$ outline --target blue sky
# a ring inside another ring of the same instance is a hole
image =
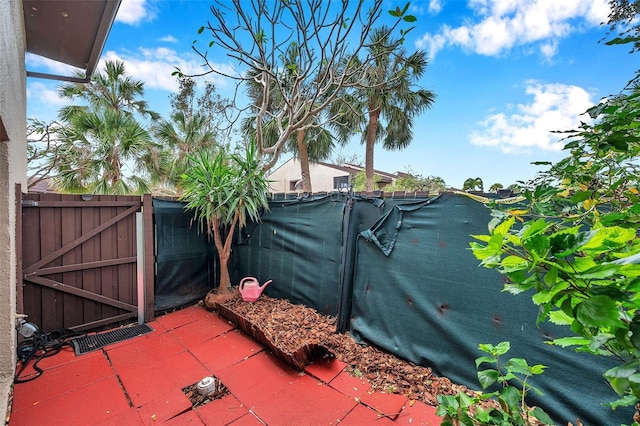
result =
[[[550,131],[573,129],[587,118],[583,113],[602,98],[619,92],[633,76],[639,65],[627,46],[608,46],[598,42],[606,35],[606,27],[599,24],[608,16],[607,0],[432,0],[411,2],[411,13],[417,17],[416,28],[409,33],[405,45],[408,50],[425,49],[430,57],[427,70],[419,84],[437,94],[433,107],[415,120],[413,141],[406,150],[390,152],[376,147],[375,168],[389,172],[410,170],[423,176],[434,175],[442,177],[448,185],[460,188],[466,178],[481,177],[487,189],[494,182],[507,186],[519,180],[529,180],[540,168],[529,164],[534,161],[556,161],[564,157],[558,135]],[[170,109],[168,97],[179,85],[171,73],[177,65],[186,73],[200,71],[201,59],[192,52],[191,43],[198,38],[197,31],[211,17],[208,0],[123,0],[102,55],[102,60],[122,59],[129,74],[145,83],[145,98],[156,112],[167,115]],[[30,78],[27,82],[27,116],[51,121],[65,103],[57,97],[56,90],[60,83]],[[34,71],[73,73],[68,67],[28,54],[26,61],[27,69]],[[231,98],[234,82],[211,74],[198,80],[200,87],[207,80],[214,81],[221,95]],[[364,147],[355,140],[337,153],[364,157]],[[219,67],[233,67],[222,52],[212,51],[211,56]],[[389,9],[405,1],[387,1]]]

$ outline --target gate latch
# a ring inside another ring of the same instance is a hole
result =
[[[38,207],[38,201],[32,200],[23,200],[25,199],[21,200],[21,205],[24,207]]]

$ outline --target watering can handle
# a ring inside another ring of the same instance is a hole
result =
[[[249,276],[242,278],[239,285],[239,289],[242,290],[244,287],[245,282],[255,282],[257,285],[257,279],[254,277],[250,277]]]

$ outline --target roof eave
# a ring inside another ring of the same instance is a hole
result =
[[[115,19],[121,0],[92,0],[92,6],[104,6],[97,26],[91,27],[91,33],[87,32],[81,35],[92,41],[88,56],[86,54],[74,56],[73,61],[57,58],[54,53],[49,54],[35,53],[54,60],[76,66],[70,62],[84,63],[84,76],[72,76],[60,74],[53,74],[38,72],[27,70],[27,76],[31,77],[63,81],[84,83],[89,82],[98,65],[99,60],[106,43],[107,38]],[[51,33],[59,32],[64,34],[68,27],[54,26],[46,29]],[[27,32],[27,51],[29,51],[30,37],[37,37]],[[26,14],[26,8],[30,7],[30,0],[24,0],[23,5]]]

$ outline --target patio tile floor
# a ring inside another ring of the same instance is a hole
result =
[[[45,359],[39,364],[45,374],[31,382],[15,385],[9,425],[143,425],[160,424],[183,425],[326,425],[347,424],[352,425],[387,424],[440,425],[440,420],[435,414],[435,408],[416,401],[410,404],[402,395],[371,393],[367,382],[349,375],[344,370],[345,364],[337,360],[320,360],[309,365],[305,372],[297,372],[266,351],[263,346],[241,333],[231,324],[199,306],[192,306],[157,318],[149,324],[155,330],[149,334],[114,344],[93,352],[76,356],[71,348],[66,348],[59,354]],[[209,375],[215,375],[228,387],[230,395],[194,408],[181,389]],[[381,412],[392,416],[380,418]]]

